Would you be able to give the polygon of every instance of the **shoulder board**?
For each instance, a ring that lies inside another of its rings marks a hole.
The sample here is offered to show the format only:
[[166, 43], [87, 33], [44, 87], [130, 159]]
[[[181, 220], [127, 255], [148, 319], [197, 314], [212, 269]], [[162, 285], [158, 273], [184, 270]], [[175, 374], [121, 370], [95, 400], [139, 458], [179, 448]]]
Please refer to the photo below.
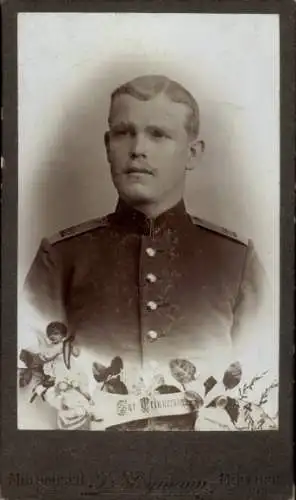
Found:
[[66, 229], [60, 231], [55, 234], [49, 238], [49, 242], [52, 244], [59, 242], [72, 237], [77, 236], [97, 228], [103, 227], [107, 227], [109, 224], [109, 219], [107, 215], [102, 217], [83, 222], [77, 225], [72, 226]]
[[241, 237], [235, 232], [223, 227], [216, 225], [212, 223], [191, 215], [191, 219], [194, 224], [214, 232], [248, 246], [249, 242], [248, 238]]

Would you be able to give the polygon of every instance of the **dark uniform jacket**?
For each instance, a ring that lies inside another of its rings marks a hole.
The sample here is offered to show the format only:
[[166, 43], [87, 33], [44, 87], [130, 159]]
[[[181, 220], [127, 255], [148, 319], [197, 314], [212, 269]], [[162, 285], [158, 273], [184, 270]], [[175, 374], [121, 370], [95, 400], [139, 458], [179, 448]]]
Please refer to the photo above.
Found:
[[130, 375], [127, 385], [131, 385], [135, 373], [153, 362], [165, 367], [174, 358], [190, 359], [199, 371], [210, 373], [220, 368], [224, 369], [232, 358], [232, 344], [239, 335], [244, 315], [250, 314], [258, 301], [258, 278], [255, 274], [257, 263], [251, 241], [242, 240], [234, 233], [187, 214], [183, 200], [153, 221], [120, 200], [114, 213], [62, 231], [50, 239], [43, 240], [27, 277], [25, 285], [27, 300], [43, 319], [45, 324], [51, 321], [62, 321], [66, 323], [69, 333], [77, 346], [83, 347], [93, 360], [107, 365], [114, 356], [120, 356]]

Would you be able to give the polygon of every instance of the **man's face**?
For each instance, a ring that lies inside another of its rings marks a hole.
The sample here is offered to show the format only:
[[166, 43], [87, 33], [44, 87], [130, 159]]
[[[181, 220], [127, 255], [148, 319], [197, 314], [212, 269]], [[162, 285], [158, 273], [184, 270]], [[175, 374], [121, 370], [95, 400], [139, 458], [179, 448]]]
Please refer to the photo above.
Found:
[[112, 105], [110, 120], [110, 130], [105, 136], [108, 160], [111, 166], [111, 172], [114, 184], [121, 198], [132, 204], [149, 203], [162, 203], [179, 200], [183, 195], [186, 166], [191, 155], [190, 141], [185, 126], [189, 111], [186, 105], [173, 102], [163, 93], [148, 101], [141, 101], [129, 95], [121, 95], [116, 97]]

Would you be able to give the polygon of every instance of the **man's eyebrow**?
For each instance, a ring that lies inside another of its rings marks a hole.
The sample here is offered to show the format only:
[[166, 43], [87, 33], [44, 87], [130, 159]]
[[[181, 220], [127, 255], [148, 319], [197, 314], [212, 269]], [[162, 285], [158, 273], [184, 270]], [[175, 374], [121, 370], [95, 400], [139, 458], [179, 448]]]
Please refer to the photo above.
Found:
[[[137, 129], [137, 124], [133, 122], [127, 121], [122, 120], [122, 121], [116, 123], [110, 124], [110, 130], [114, 131], [119, 130], [122, 128], [127, 129], [133, 130]], [[146, 130], [157, 130], [165, 133], [166, 134], [171, 135], [173, 132], [169, 125], [152, 123], [151, 124], [147, 124], [145, 127]]]
[[135, 126], [136, 125], [131, 122], [127, 121], [121, 121], [114, 124], [111, 123], [110, 128], [113, 129], [122, 128], [120, 127], [134, 128]]
[[147, 125], [146, 129], [147, 128], [149, 130], [154, 129], [160, 131], [162, 131], [168, 134], [171, 134], [172, 132], [172, 130], [169, 125], [159, 124], [152, 124], [154, 123]]

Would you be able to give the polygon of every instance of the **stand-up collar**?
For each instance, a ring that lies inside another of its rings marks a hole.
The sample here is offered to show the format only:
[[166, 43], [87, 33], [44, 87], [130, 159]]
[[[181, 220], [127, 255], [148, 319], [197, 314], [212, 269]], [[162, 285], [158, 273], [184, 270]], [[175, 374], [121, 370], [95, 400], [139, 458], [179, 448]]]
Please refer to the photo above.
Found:
[[121, 199], [118, 200], [114, 216], [116, 223], [141, 233], [150, 235], [158, 233], [163, 230], [172, 229], [177, 229], [185, 226], [183, 224], [191, 224], [191, 219], [187, 212], [183, 199], [174, 206], [157, 217], [155, 218], [149, 218], [143, 213], [137, 210], [129, 205]]

